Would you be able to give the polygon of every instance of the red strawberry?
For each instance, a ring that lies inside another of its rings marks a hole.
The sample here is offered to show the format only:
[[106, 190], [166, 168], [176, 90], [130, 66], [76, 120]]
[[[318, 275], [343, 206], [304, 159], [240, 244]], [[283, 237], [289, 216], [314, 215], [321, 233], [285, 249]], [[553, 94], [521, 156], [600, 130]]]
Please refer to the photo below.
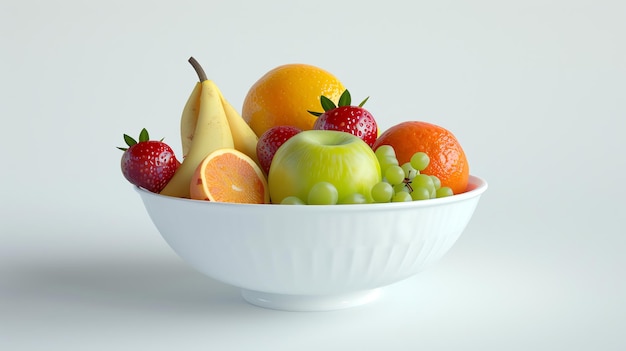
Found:
[[301, 130], [293, 126], [283, 125], [285, 126], [276, 126], [269, 129], [261, 135], [257, 143], [257, 155], [261, 168], [268, 174], [273, 157], [280, 146], [293, 136], [299, 133]]
[[161, 141], [149, 140], [148, 133], [144, 127], [141, 132], [139, 138], [139, 142], [124, 133], [124, 139], [129, 147], [127, 148], [117, 147], [124, 152], [121, 159], [121, 167], [123, 175], [130, 183], [146, 189], [152, 192], [158, 193], [165, 187], [180, 165], [180, 163], [176, 158], [172, 149], [166, 144]]
[[351, 97], [349, 91], [345, 90], [342, 94], [338, 102], [338, 106], [335, 105], [333, 101], [324, 96], [320, 97], [321, 104], [325, 112], [324, 113], [308, 111], [318, 117], [312, 129], [321, 130], [336, 130], [350, 133], [364, 140], [368, 145], [372, 146], [376, 140], [378, 133], [377, 123], [371, 113], [362, 107], [368, 99], [363, 100], [358, 106], [351, 106]]

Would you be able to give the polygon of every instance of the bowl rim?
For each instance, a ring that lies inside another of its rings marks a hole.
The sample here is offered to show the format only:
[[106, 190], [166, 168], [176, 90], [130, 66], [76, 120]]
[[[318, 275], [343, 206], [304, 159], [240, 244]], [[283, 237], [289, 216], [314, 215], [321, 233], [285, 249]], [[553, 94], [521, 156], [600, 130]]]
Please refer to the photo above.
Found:
[[177, 201], [196, 204], [203, 206], [216, 207], [214, 206], [243, 208], [242, 207], [266, 209], [268, 210], [275, 209], [283, 211], [289, 209], [306, 209], [306, 211], [327, 210], [330, 208], [334, 210], [354, 210], [358, 209], [363, 210], [365, 206], [369, 210], [397, 208], [417, 208], [439, 206], [459, 202], [480, 196], [487, 190], [488, 184], [485, 179], [474, 175], [470, 175], [468, 185], [468, 190], [462, 193], [447, 197], [418, 201], [403, 202], [360, 204], [320, 205], [290, 205], [268, 204], [231, 203], [225, 202], [213, 202], [209, 201], [175, 197], [158, 194], [137, 186], [133, 186], [142, 197], [146, 196], [169, 201]]

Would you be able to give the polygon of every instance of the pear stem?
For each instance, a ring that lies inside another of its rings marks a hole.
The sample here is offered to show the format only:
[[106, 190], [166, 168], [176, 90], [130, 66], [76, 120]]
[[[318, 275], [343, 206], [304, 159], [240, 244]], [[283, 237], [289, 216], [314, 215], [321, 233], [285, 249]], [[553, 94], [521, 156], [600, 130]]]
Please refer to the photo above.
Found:
[[201, 82], [205, 81], [208, 79], [202, 67], [199, 63], [194, 57], [190, 57], [188, 61], [192, 66], [196, 72], [200, 81]]

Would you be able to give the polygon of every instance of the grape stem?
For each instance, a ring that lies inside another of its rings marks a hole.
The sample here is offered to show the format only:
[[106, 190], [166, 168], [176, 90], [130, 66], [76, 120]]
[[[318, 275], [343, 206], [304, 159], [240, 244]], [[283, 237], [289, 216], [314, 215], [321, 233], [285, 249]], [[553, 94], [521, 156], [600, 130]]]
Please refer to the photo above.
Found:
[[405, 178], [404, 180], [405, 186], [409, 189], [409, 193], [412, 193], [413, 191], [413, 189], [411, 185], [412, 181], [408, 178]]

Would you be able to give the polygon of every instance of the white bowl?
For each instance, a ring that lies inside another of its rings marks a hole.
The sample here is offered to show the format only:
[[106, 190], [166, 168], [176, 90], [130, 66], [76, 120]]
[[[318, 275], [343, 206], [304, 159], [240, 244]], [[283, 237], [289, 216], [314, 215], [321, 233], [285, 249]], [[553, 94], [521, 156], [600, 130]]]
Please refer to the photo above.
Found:
[[164, 196], [136, 187], [155, 226], [169, 245], [185, 262], [213, 279], [241, 288], [243, 298], [250, 303], [267, 308], [302, 311], [331, 310], [359, 305], [375, 300], [380, 288], [412, 276], [438, 260], [450, 249], [470, 221], [481, 195], [487, 188], [487, 183], [479, 177], [471, 176], [468, 191], [451, 197], [402, 203], [306, 206], [302, 205], [265, 205], [222, 203], [184, 199]]

